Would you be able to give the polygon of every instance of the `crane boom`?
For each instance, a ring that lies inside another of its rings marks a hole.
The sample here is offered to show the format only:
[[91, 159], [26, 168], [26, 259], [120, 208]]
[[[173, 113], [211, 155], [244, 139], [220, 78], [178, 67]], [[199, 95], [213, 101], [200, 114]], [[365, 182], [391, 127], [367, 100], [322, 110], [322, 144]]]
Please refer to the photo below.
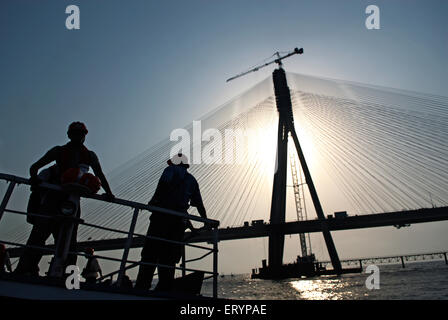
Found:
[[293, 51], [289, 53], [284, 56], [280, 56], [279, 52], [276, 52], [277, 58], [277, 59], [271, 61], [264, 64], [260, 66], [258, 66], [248, 71], [239, 74], [226, 80], [226, 82], [228, 82], [252, 72], [255, 72], [273, 63], [278, 63], [280, 67], [282, 64], [281, 60], [282, 60], [291, 56], [295, 54], [302, 54], [303, 52], [303, 48], [297, 49], [299, 48], [295, 48], [294, 51]]

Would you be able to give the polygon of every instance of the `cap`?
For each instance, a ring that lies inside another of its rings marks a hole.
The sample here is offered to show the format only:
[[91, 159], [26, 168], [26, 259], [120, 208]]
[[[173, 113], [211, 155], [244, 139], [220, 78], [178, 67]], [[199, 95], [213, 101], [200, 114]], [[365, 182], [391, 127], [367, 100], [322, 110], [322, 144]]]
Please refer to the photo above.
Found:
[[170, 159], [167, 162], [168, 165], [177, 165], [182, 166], [186, 168], [188, 168], [190, 167], [188, 163], [188, 158], [184, 155], [182, 153], [178, 153], [178, 154], [174, 156]]

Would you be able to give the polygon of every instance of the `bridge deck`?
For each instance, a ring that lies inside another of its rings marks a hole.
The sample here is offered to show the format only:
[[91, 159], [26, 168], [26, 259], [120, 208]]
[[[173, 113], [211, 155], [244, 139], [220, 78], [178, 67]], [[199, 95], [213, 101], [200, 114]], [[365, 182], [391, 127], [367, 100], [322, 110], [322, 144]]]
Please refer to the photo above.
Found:
[[[427, 208], [415, 210], [392, 212], [386, 213], [368, 214], [356, 216], [349, 216], [345, 218], [334, 218], [325, 220], [331, 231], [390, 226], [401, 226], [410, 224], [430, 222], [448, 220], [448, 207], [440, 207], [436, 208]], [[281, 225], [262, 224], [250, 226], [233, 227], [219, 229], [219, 241], [264, 237], [267, 237], [271, 231], [275, 231], [286, 235], [291, 234], [321, 232], [322, 228], [322, 222], [318, 220], [307, 220], [309, 221], [287, 222]], [[113, 239], [88, 241], [78, 243], [78, 251], [88, 247], [94, 247], [96, 251], [124, 249], [126, 238], [117, 238]], [[191, 238], [190, 242], [194, 243], [201, 242], [209, 242], [212, 238], [212, 232], [204, 232], [199, 235]], [[138, 248], [143, 246], [144, 239], [141, 237], [134, 237], [132, 244], [132, 248]], [[11, 257], [21, 256], [22, 248], [13, 248], [9, 250]], [[192, 236], [188, 232], [187, 236]]]

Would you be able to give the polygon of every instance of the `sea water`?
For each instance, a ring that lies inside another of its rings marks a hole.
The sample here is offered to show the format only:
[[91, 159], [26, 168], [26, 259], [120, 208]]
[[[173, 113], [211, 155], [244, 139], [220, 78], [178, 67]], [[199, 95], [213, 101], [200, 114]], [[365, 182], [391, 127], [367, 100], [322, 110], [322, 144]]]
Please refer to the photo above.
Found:
[[[429, 262], [419, 262], [407, 263], [404, 269], [401, 265], [379, 265], [379, 289], [368, 289], [365, 282], [371, 273], [366, 273], [366, 266], [364, 266], [363, 273], [301, 279], [269, 280], [251, 279], [250, 274], [228, 275], [220, 275], [218, 282], [218, 298], [254, 300], [349, 300], [370, 299], [379, 300], [408, 299], [448, 299], [448, 265], [443, 261], [433, 261]], [[212, 280], [205, 280], [201, 293], [205, 296], [212, 296]]]

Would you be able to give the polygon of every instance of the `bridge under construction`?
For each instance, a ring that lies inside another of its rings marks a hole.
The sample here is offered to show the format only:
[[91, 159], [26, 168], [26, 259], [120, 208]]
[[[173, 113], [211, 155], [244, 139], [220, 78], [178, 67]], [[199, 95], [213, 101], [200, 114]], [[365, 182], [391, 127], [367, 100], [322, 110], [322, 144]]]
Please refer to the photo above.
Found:
[[[269, 237], [269, 266], [279, 266], [283, 263], [284, 235], [299, 233], [302, 252], [307, 252], [304, 234], [318, 232], [323, 234], [333, 268], [339, 272], [342, 266], [330, 231], [387, 226], [404, 227], [410, 224], [448, 220], [448, 98], [439, 96], [337, 80], [286, 73], [282, 67], [282, 59], [301, 52], [298, 48], [292, 53], [282, 56], [278, 53], [274, 62], [280, 65], [273, 73], [272, 81], [268, 78], [241, 95], [201, 118], [202, 130], [215, 129], [221, 132], [228, 130], [256, 133], [254, 143], [240, 147], [242, 163], [224, 163], [222, 158], [216, 157], [213, 164], [192, 164], [191, 170], [199, 182], [209, 217], [220, 222], [216, 240], [220, 241], [261, 237]], [[111, 182], [117, 195], [121, 198], [144, 203], [150, 199], [173, 145], [172, 141], [162, 141], [117, 169]], [[137, 233], [143, 233], [149, 223], [147, 219], [137, 221], [114, 202], [96, 204], [87, 199], [83, 204], [83, 219], [91, 224], [103, 222], [111, 229], [119, 229], [132, 223]], [[141, 247], [144, 239], [138, 236], [124, 239], [104, 230], [94, 230], [81, 226], [78, 234], [79, 248], [93, 247], [98, 251]], [[216, 138], [194, 140], [191, 147], [199, 146], [211, 154], [236, 153], [233, 142], [228, 144]], [[2, 238], [10, 242], [25, 242], [30, 229], [24, 223], [6, 231]], [[289, 179], [293, 180], [297, 220], [288, 215], [287, 188]], [[324, 213], [336, 202], [350, 213], [347, 217], [330, 219]], [[212, 233], [188, 234], [188, 242], [210, 242]], [[10, 249], [12, 257], [20, 255], [21, 248]], [[243, 223], [252, 220], [268, 222], [249, 225]], [[292, 165], [288, 172], [288, 158], [301, 166]], [[288, 140], [293, 143], [293, 150], [288, 151]], [[186, 130], [194, 135], [192, 126], [186, 126]], [[189, 156], [191, 150], [181, 150]], [[306, 207], [309, 213], [302, 214]]]
[[[406, 227], [412, 224], [448, 220], [448, 207], [442, 207], [438, 208], [429, 208], [416, 210], [362, 215], [343, 218], [328, 219], [328, 227], [330, 231], [335, 231], [378, 227], [393, 226], [397, 228]], [[281, 225], [274, 225], [266, 223], [257, 223], [250, 225], [236, 227], [218, 228], [218, 240], [220, 241], [268, 237], [274, 228], [279, 233], [285, 235], [321, 232], [321, 226], [318, 220], [287, 222]], [[84, 241], [78, 243], [79, 251], [89, 247], [93, 247], [98, 251], [118, 250], [123, 248], [128, 238], [115, 238], [115, 239]], [[214, 233], [205, 231], [198, 235], [194, 235], [189, 232], [186, 233], [186, 237], [190, 243], [210, 242], [214, 239]], [[144, 237], [135, 237], [132, 241], [131, 248], [138, 248], [143, 247], [144, 241]], [[22, 248], [10, 249], [10, 257], [20, 257]]]

